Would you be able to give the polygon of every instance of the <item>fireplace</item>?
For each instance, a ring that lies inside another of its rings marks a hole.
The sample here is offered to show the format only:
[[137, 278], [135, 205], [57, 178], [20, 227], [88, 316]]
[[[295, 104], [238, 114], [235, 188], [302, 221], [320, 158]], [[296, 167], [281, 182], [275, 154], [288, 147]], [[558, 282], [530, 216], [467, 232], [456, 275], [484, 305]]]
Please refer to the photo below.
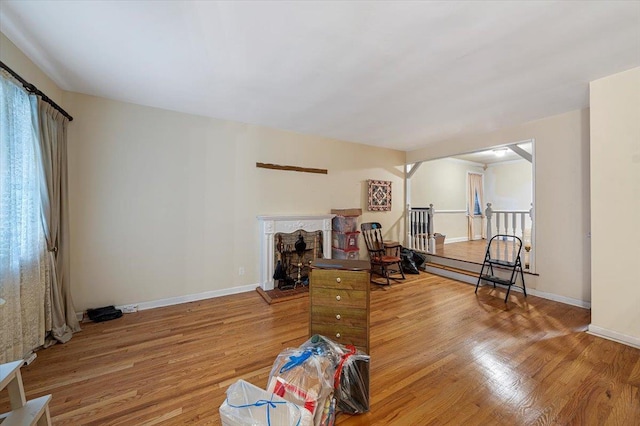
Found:
[[[287, 234], [292, 235], [297, 239], [298, 231], [305, 231], [305, 240], [307, 247], [306, 254], [302, 257], [303, 261], [308, 261], [312, 256], [317, 255], [321, 252], [325, 258], [331, 258], [331, 249], [332, 233], [331, 220], [335, 215], [327, 215], [301, 216], [258, 216], [261, 240], [260, 269], [260, 285], [263, 290], [273, 290], [276, 282], [273, 277], [279, 254], [276, 245], [276, 237], [280, 234]], [[297, 253], [289, 247], [285, 247], [285, 251], [289, 251], [288, 256], [291, 257], [287, 260], [298, 262]], [[322, 237], [313, 237], [318, 234], [314, 231], [322, 231]], [[317, 245], [320, 240], [322, 246], [314, 246], [314, 241]], [[283, 239], [283, 243], [289, 240], [290, 236]]]

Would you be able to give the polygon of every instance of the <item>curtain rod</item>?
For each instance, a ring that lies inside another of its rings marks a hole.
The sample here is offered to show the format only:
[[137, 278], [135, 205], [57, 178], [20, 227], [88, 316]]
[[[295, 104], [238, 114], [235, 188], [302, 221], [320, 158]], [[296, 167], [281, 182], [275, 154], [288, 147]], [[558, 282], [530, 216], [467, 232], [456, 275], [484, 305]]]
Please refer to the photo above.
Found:
[[0, 67], [4, 69], [22, 84], [25, 89], [30, 93], [36, 94], [42, 98], [42, 100], [48, 103], [52, 106], [70, 121], [73, 121], [73, 117], [71, 116], [63, 109], [56, 103], [48, 97], [33, 84], [29, 83], [20, 76], [0, 60]]

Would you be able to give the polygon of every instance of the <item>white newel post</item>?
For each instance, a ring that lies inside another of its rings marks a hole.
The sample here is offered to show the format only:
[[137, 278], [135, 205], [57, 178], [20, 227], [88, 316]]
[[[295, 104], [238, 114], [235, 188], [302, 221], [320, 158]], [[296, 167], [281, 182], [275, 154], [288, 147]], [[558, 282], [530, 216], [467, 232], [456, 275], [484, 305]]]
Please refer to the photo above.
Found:
[[487, 207], [485, 211], [485, 215], [487, 220], [487, 230], [486, 235], [487, 247], [493, 235], [492, 228], [492, 213], [493, 215], [492, 207], [492, 203], [487, 203]]
[[265, 290], [273, 290], [274, 286], [273, 273], [274, 275], [275, 251], [274, 236], [278, 233], [292, 233], [299, 230], [303, 230], [307, 232], [323, 231], [323, 252], [324, 258], [331, 259], [332, 227], [332, 218], [336, 215], [328, 215], [300, 216], [258, 216], [261, 242], [260, 257], [260, 286]]
[[435, 237], [433, 229], [434, 229], [434, 225], [433, 221], [434, 219], [434, 207], [432, 203], [429, 206], [427, 222], [428, 246], [428, 252], [432, 254], [436, 254], [436, 244]]
[[412, 216], [411, 206], [408, 202], [406, 205], [405, 223], [406, 237], [404, 246], [410, 249], [414, 249], [414, 244], [412, 236], [412, 230], [411, 226]]

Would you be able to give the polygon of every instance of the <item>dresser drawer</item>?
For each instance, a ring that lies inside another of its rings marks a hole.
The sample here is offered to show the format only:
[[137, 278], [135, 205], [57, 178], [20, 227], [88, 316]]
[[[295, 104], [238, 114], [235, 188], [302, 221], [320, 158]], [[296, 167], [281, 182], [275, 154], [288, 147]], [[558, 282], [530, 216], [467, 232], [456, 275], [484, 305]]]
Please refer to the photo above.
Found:
[[333, 270], [329, 270], [313, 269], [311, 272], [311, 278], [314, 287], [360, 290], [365, 290], [369, 283], [369, 271], [355, 271]]
[[310, 330], [311, 334], [320, 334], [336, 342], [344, 345], [349, 344], [368, 350], [368, 338], [367, 330], [363, 328], [356, 328], [345, 326], [341, 326], [330, 324], [324, 324], [312, 324]]
[[333, 306], [337, 308], [359, 308], [366, 309], [368, 304], [367, 303], [367, 291], [344, 290], [329, 288], [312, 288], [311, 290], [310, 297], [312, 305], [316, 305]]
[[343, 308], [332, 306], [314, 305], [311, 306], [311, 322], [314, 323], [333, 324], [343, 326], [361, 328], [365, 329], [367, 325], [367, 313], [366, 309]]

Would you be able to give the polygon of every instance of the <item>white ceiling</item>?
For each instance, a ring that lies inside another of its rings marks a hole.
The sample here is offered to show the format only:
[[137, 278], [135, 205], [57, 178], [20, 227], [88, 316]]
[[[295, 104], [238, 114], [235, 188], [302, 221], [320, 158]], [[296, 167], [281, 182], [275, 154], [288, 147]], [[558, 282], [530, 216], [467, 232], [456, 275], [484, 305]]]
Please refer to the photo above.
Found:
[[383, 2], [379, 1], [307, 2], [125, 1], [0, 1], [0, 29], [63, 89], [107, 98], [374, 145], [408, 150], [463, 134], [484, 132], [588, 106], [588, 82], [640, 65], [640, 1]]

